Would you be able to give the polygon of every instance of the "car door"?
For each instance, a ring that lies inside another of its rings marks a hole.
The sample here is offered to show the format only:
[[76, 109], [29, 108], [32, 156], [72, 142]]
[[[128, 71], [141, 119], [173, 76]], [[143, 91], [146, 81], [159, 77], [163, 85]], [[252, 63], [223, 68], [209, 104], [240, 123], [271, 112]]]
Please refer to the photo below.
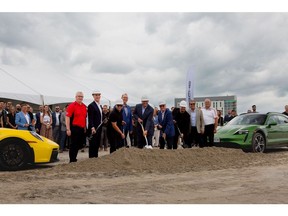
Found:
[[282, 115], [278, 115], [277, 118], [278, 116], [279, 128], [280, 132], [279, 133], [279, 140], [281, 145], [286, 146], [288, 143], [288, 118], [286, 116]]
[[[277, 145], [281, 143], [281, 128], [279, 124], [279, 120], [277, 115], [270, 115], [267, 120], [267, 141], [266, 145], [268, 146], [272, 146]], [[272, 123], [277, 123], [277, 125], [269, 125]]]

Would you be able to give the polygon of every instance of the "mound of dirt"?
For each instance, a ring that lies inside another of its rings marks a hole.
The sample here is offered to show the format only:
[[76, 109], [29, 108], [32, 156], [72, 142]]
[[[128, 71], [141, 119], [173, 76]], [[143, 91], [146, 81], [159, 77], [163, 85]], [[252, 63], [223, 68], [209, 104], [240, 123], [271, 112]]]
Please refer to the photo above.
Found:
[[110, 155], [106, 155], [102, 157], [89, 159], [75, 163], [67, 164], [62, 164], [52, 168], [52, 171], [58, 173], [68, 172], [77, 174], [86, 172], [93, 173], [97, 176], [109, 175], [114, 176], [132, 174], [136, 175], [143, 173], [178, 173], [194, 171], [215, 170], [253, 166], [272, 165], [287, 162], [286, 153], [262, 154], [245, 153], [237, 149], [229, 149], [212, 147], [213, 148], [196, 148], [188, 149], [168, 150], [152, 149], [122, 148]]

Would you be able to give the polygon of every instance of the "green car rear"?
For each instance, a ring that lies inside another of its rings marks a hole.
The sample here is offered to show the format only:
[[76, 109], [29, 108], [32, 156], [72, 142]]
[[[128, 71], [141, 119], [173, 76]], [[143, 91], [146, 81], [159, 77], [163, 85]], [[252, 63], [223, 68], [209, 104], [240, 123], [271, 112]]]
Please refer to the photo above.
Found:
[[215, 134], [214, 141], [215, 146], [221, 147], [234, 148], [240, 148], [245, 152], [249, 151], [254, 152], [264, 152], [268, 148], [272, 148], [288, 146], [288, 117], [282, 114], [278, 113], [271, 113], [263, 114], [253, 113], [251, 114], [247, 114], [241, 115], [236, 117], [227, 124], [218, 130], [219, 131]]

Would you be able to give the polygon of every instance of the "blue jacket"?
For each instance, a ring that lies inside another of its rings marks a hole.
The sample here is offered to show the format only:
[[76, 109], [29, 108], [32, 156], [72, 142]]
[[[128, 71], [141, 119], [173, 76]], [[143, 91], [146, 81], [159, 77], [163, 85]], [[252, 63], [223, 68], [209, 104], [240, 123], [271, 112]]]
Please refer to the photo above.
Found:
[[28, 123], [23, 112], [22, 111], [18, 113], [16, 113], [15, 123], [18, 127], [19, 130], [28, 130], [28, 127], [24, 127], [25, 124], [28, 124], [30, 123], [31, 125], [31, 120], [29, 115], [28, 114], [29, 121], [30, 122]]
[[162, 118], [162, 113], [163, 112], [159, 111], [158, 116], [159, 125], [163, 126], [162, 127], [161, 130], [161, 134], [164, 133], [165, 133], [167, 137], [171, 137], [175, 136], [175, 130], [173, 120], [172, 113], [168, 108], [165, 111], [163, 120]]
[[131, 131], [133, 130], [132, 120], [132, 116], [131, 107], [128, 105], [126, 105], [127, 109], [127, 116], [125, 110], [125, 106], [123, 106], [122, 111], [123, 121], [127, 122], [125, 123], [127, 124], [123, 126], [123, 128], [126, 132], [126, 130]]
[[[143, 126], [146, 131], [147, 129], [148, 135], [149, 136], [153, 136], [154, 132], [154, 128], [153, 115], [154, 110], [149, 104], [146, 108], [144, 113], [142, 115], [142, 104], [137, 104], [134, 111], [133, 116], [133, 117], [137, 122], [139, 117], [141, 119], [143, 120]], [[137, 130], [138, 134], [142, 134], [141, 124], [137, 124]]]

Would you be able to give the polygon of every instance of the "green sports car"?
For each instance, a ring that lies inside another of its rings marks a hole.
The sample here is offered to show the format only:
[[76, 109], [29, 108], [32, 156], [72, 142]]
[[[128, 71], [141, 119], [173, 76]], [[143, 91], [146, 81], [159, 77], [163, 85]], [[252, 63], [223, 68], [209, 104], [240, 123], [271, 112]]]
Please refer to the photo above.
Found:
[[251, 151], [257, 153], [265, 152], [266, 148], [280, 147], [284, 147], [288, 146], [288, 116], [283, 114], [270, 112], [266, 114], [252, 113], [240, 115], [236, 117], [224, 126], [218, 130], [214, 137], [214, 142], [215, 146], [233, 148], [241, 148], [244, 152]]

